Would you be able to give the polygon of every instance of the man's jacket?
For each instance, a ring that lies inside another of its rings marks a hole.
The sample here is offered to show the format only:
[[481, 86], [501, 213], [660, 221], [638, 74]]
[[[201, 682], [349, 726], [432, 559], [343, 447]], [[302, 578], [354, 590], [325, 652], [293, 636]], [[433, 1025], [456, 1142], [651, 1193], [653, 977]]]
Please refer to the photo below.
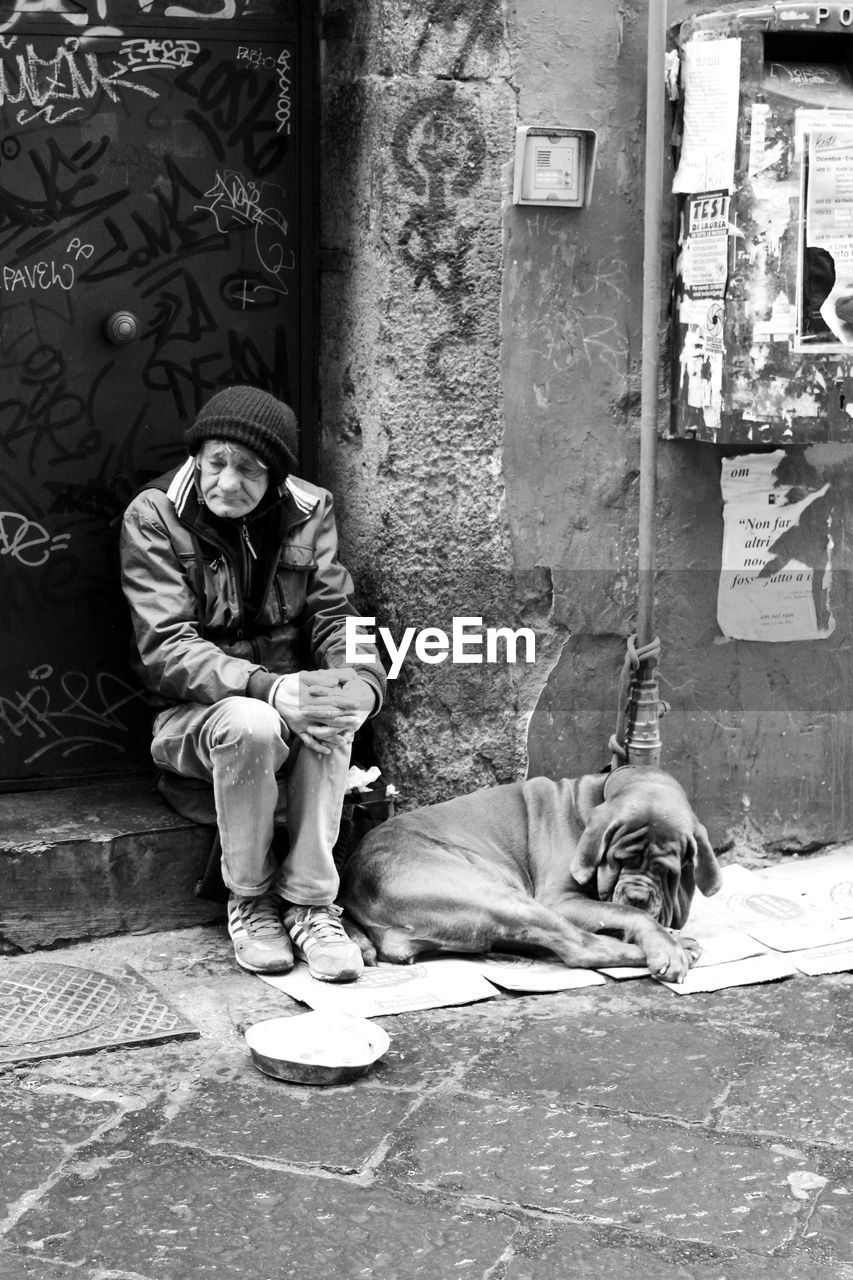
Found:
[[[134, 497], [124, 516], [121, 537], [122, 583], [134, 626], [133, 666], [156, 704], [162, 706], [182, 702], [213, 703], [233, 694], [266, 698], [278, 677], [303, 669], [346, 667], [345, 618], [360, 616], [351, 601], [353, 583], [337, 556], [337, 534], [330, 492], [301, 479], [289, 477], [263, 506], [269, 531], [271, 520], [275, 542], [264, 558], [268, 569], [253, 618], [248, 618], [245, 594], [254, 512], [243, 522], [223, 522], [210, 515], [196, 488], [194, 459], [153, 482]], [[358, 672], [375, 690], [377, 710], [382, 700], [386, 680], [376, 650], [374, 663], [358, 662]], [[359, 637], [358, 650], [362, 656], [371, 648]]]

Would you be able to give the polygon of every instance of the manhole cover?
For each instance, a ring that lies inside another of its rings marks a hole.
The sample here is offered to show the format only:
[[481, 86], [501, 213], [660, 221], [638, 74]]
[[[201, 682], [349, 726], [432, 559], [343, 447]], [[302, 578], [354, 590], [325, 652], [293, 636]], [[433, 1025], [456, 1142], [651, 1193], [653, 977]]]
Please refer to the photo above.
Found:
[[14, 1045], [75, 1036], [90, 1030], [114, 1015], [122, 1003], [124, 992], [122, 984], [104, 974], [64, 965], [15, 962], [13, 974], [6, 973], [0, 979], [0, 1045]]

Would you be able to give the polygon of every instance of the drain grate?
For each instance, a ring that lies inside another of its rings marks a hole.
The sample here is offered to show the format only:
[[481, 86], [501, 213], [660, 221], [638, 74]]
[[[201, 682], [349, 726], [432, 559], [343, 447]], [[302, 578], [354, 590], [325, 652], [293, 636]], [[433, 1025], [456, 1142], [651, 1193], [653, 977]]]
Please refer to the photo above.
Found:
[[73, 966], [9, 959], [0, 964], [0, 1063], [17, 1062], [165, 1039], [195, 1038], [200, 1034], [181, 1014], [166, 1002], [160, 992], [137, 972], [126, 965], [118, 975]]
[[16, 967], [13, 974], [0, 977], [0, 1047], [36, 1042], [81, 1034], [94, 1028], [115, 1014], [121, 1003], [121, 989], [118, 983], [107, 975], [63, 965], [24, 963]]

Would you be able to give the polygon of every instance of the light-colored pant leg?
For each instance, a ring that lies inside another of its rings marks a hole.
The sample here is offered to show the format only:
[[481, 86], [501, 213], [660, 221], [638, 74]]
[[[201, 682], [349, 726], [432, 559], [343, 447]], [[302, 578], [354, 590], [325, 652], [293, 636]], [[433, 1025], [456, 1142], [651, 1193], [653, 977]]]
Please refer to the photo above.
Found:
[[282, 735], [283, 724], [274, 709], [260, 700], [236, 696], [212, 705], [186, 704], [157, 719], [151, 750], [154, 761], [165, 770], [212, 782], [222, 853], [222, 875], [227, 888], [241, 896], [253, 896], [270, 888], [277, 867], [271, 850], [278, 785], [275, 774], [288, 758], [289, 748]]
[[291, 755], [285, 770], [289, 851], [282, 863], [275, 880], [275, 889], [286, 901], [300, 905], [327, 905], [335, 901], [340, 881], [333, 858], [333, 850], [339, 831], [351, 753], [350, 744], [334, 747], [328, 755], [319, 755], [294, 738], [291, 744]]
[[[229, 890], [243, 897], [263, 893], [274, 883], [281, 896], [300, 905], [328, 904], [335, 900], [339, 883], [332, 852], [339, 828], [351, 747], [339, 747], [323, 757], [300, 745], [298, 740], [284, 741], [289, 732], [274, 709], [260, 700], [235, 695], [214, 705], [190, 704], [175, 708], [157, 719], [151, 751], [156, 764], [175, 773], [212, 782], [222, 851], [222, 877]], [[287, 827], [291, 849], [278, 870], [271, 848], [280, 785], [276, 773], [282, 768], [287, 798]]]

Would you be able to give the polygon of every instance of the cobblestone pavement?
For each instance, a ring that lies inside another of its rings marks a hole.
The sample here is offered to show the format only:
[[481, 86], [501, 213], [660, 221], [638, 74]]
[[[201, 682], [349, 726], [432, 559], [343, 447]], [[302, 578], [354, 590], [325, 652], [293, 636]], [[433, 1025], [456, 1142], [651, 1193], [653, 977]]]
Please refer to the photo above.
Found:
[[826, 1280], [853, 1277], [853, 975], [808, 978], [681, 998], [646, 980], [549, 995], [504, 996], [472, 1006], [404, 1014], [383, 1019], [392, 1047], [367, 1076], [352, 1084], [325, 1088], [294, 1085], [262, 1076], [250, 1062], [240, 1031], [250, 1022], [302, 1008], [233, 964], [224, 928], [216, 926], [112, 939], [29, 956], [109, 973], [131, 964], [193, 1022], [200, 1038], [48, 1059], [2, 1068], [0, 1276], [5, 1280], [269, 1280], [574, 1280]]

